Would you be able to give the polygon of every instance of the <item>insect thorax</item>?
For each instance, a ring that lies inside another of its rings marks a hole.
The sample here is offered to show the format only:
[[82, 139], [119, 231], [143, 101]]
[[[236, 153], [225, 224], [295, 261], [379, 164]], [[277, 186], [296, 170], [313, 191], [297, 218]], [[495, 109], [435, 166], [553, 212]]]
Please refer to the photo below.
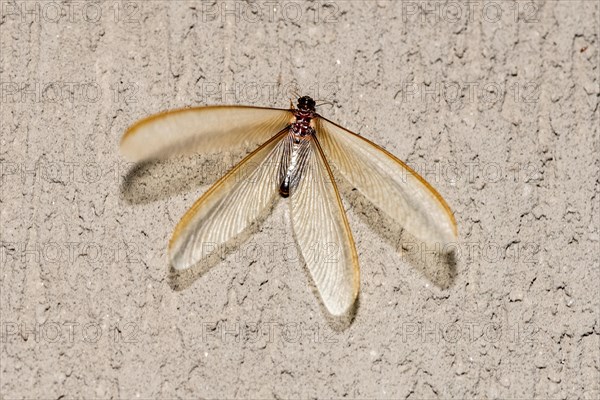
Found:
[[315, 130], [311, 125], [311, 121], [315, 116], [314, 112], [310, 110], [295, 110], [294, 114], [296, 119], [291, 128], [291, 132], [297, 140], [305, 136], [310, 135], [315, 135]]

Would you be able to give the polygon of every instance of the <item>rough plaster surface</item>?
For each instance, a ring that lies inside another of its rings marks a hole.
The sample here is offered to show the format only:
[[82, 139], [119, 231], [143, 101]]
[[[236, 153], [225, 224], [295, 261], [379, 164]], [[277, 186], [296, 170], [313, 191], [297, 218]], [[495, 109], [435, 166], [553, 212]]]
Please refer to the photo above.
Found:
[[[212, 3], [173, 1], [79, 3], [2, 1], [1, 38], [1, 307], [0, 398], [14, 398], [504, 398], [598, 399], [600, 395], [599, 255], [599, 99], [598, 2], [591, 1], [477, 2], [322, 1], [314, 3]], [[452, 264], [439, 259], [432, 246], [422, 247], [347, 186], [344, 201], [361, 261], [361, 297], [354, 321], [342, 331], [328, 321], [296, 255], [287, 204], [280, 201], [255, 235], [226, 255], [225, 259], [182, 291], [171, 288], [165, 247], [180, 216], [242, 154], [202, 155], [133, 169], [118, 155], [118, 141], [125, 128], [137, 119], [165, 109], [192, 105], [237, 103], [287, 107], [293, 81], [305, 93], [335, 103], [321, 112], [371, 139], [417, 168], [444, 196], [457, 215], [460, 237]]]

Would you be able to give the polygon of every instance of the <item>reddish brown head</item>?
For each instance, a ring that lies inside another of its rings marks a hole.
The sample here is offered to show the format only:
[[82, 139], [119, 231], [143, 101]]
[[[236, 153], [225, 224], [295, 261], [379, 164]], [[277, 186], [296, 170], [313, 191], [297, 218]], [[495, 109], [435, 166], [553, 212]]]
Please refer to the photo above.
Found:
[[307, 112], [315, 112], [315, 102], [311, 97], [307, 96], [303, 96], [298, 99], [298, 101], [297, 106], [299, 110]]

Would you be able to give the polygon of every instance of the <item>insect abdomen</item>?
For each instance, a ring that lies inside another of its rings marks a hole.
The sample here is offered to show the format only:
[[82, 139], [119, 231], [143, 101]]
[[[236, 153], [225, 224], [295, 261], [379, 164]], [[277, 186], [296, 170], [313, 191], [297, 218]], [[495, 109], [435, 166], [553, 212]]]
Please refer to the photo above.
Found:
[[279, 190], [281, 196], [285, 198], [289, 197], [289, 183], [287, 179], [283, 179], [285, 180], [281, 183]]
[[291, 133], [286, 140], [287, 140], [283, 154], [280, 169], [280, 185], [279, 189], [280, 195], [285, 198], [289, 196], [291, 191], [293, 191], [299, 183], [307, 160], [310, 149], [310, 136], [299, 137]]

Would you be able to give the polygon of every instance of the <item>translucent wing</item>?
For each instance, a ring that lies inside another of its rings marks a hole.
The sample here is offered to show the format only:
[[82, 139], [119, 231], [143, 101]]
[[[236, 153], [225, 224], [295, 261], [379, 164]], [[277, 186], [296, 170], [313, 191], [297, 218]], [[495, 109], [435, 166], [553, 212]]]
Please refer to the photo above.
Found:
[[266, 208], [272, 204], [278, 192], [277, 179], [283, 144], [282, 138], [288, 133], [286, 127], [249, 155], [211, 187], [186, 213], [176, 227], [169, 245], [169, 253], [172, 266], [178, 270], [190, 268], [215, 252], [224, 244], [244, 231]]
[[306, 160], [299, 166], [302, 170], [298, 185], [291, 193], [291, 212], [293, 228], [304, 259], [325, 306], [332, 315], [342, 315], [354, 304], [359, 288], [359, 271], [358, 258], [352, 236], [336, 185], [326, 160], [316, 139], [312, 139], [310, 144], [312, 148], [308, 153]]
[[255, 148], [288, 125], [293, 118], [293, 114], [288, 110], [242, 106], [207, 106], [169, 111], [153, 115], [141, 120], [129, 128], [122, 137], [120, 146], [122, 154], [129, 160], [134, 162], [162, 158], [177, 154], [188, 154], [201, 149], [204, 153], [224, 151], [247, 147]]
[[457, 229], [455, 219], [450, 209], [442, 197], [433, 187], [414, 171], [390, 153], [366, 139], [322, 117], [318, 117], [316, 121], [317, 135], [328, 158], [339, 170], [349, 182], [357, 188], [379, 208], [403, 225], [406, 230], [419, 239], [433, 243], [447, 243], [457, 240]]

